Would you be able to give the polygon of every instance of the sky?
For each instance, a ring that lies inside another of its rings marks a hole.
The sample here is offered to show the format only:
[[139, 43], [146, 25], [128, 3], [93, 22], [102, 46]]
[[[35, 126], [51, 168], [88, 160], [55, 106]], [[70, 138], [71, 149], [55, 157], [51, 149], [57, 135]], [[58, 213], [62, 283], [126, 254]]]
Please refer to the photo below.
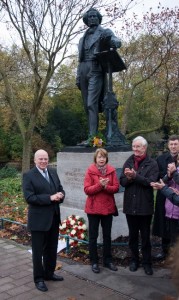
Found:
[[[162, 6], [165, 7], [173, 8], [175, 7], [179, 7], [178, 0], [134, 0], [133, 3], [135, 4], [133, 4], [131, 9], [127, 11], [127, 15], [128, 17], [132, 17], [133, 13], [137, 14], [140, 18], [141, 15], [141, 18], [143, 14], [150, 10], [151, 6], [153, 12], [157, 12], [158, 10], [158, 5], [160, 2]], [[0, 23], [0, 44], [1, 44], [5, 47], [13, 43], [13, 39], [15, 39], [14, 41], [15, 43], [16, 38], [13, 33], [10, 37], [10, 35], [6, 28], [4, 24]], [[125, 4], [127, 0], [120, 0], [121, 3]], [[134, 3], [138, 2], [137, 3], [137, 4]]]
[[156, 11], [157, 11], [158, 4], [159, 4], [160, 2], [163, 7], [167, 7], [171, 8], [177, 6], [177, 7], [179, 6], [178, 3], [179, 3], [178, 0], [160, 0], [162, 1], [154, 0], [140, 0], [142, 1], [137, 1], [139, 2], [133, 9], [136, 13], [140, 11], [140, 13], [143, 13], [147, 11], [152, 7], [153, 10]]
[[[133, 0], [132, 5], [130, 6], [131, 8], [127, 10], [127, 12], [126, 16], [132, 18], [134, 12], [140, 19], [140, 16], [142, 20], [142, 16], [146, 13], [150, 11], [151, 8], [152, 10], [152, 12], [156, 13], [160, 11], [159, 4], [159, 3], [161, 4], [160, 7], [171, 8], [179, 7], [179, 1], [177, 0], [138, 0]], [[125, 4], [127, 0], [121, 0], [121, 3]]]

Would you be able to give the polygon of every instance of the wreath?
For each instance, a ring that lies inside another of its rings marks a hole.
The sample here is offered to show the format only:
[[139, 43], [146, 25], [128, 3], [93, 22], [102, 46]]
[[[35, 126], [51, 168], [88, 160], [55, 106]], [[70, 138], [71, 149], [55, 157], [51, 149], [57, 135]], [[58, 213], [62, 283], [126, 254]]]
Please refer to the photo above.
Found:
[[88, 239], [88, 235], [86, 223], [85, 219], [79, 216], [73, 215], [71, 215], [64, 220], [59, 228], [59, 231], [60, 235], [67, 235], [70, 237], [78, 239], [78, 240], [73, 240], [75, 239], [71, 240], [70, 241], [71, 246], [75, 246], [78, 244], [79, 240], [86, 240]]
[[91, 136], [89, 139], [89, 146], [94, 147], [104, 147], [106, 143], [106, 140], [103, 134], [99, 132], [99, 133], [96, 134]]

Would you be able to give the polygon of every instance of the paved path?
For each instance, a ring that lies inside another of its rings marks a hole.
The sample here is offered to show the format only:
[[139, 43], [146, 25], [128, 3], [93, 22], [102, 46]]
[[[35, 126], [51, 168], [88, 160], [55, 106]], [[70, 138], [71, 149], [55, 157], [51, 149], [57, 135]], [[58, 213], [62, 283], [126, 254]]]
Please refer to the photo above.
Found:
[[124, 268], [120, 268], [116, 273], [104, 268], [101, 268], [101, 274], [95, 274], [90, 270], [90, 266], [85, 265], [62, 262], [62, 269], [55, 272], [63, 275], [65, 280], [61, 282], [54, 282], [48, 281], [47, 284], [49, 291], [44, 293], [37, 290], [34, 285], [32, 278], [32, 268], [31, 255], [27, 250], [27, 248], [12, 242], [8, 240], [0, 239], [0, 300], [9, 299], [18, 300], [39, 299], [80, 300], [123, 300], [127, 299], [133, 300], [137, 299], [138, 300], [161, 300], [168, 299], [164, 296], [169, 295], [174, 297], [169, 299], [176, 299], [176, 291], [170, 278], [170, 274], [168, 270], [154, 270], [154, 276], [149, 276], [145, 275], [143, 269], [139, 269], [137, 272], [133, 273]]

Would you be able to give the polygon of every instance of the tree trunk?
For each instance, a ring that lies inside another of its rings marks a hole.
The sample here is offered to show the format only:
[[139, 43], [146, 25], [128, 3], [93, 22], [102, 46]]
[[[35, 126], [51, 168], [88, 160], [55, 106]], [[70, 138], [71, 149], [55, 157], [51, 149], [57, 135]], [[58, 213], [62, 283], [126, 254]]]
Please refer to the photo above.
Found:
[[31, 151], [31, 142], [32, 134], [27, 133], [24, 135], [23, 142], [23, 149], [22, 166], [22, 173], [24, 173], [24, 172], [29, 170], [30, 168]]

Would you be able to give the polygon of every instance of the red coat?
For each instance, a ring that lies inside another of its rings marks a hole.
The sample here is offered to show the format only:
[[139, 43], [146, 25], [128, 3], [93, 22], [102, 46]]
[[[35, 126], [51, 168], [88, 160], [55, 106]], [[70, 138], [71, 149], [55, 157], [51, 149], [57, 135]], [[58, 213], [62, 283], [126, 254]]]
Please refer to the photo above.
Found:
[[[87, 170], [84, 181], [84, 191], [87, 195], [86, 203], [85, 208], [85, 212], [89, 214], [99, 214], [104, 215], [113, 214], [115, 211], [115, 204], [114, 193], [117, 193], [119, 189], [119, 180], [118, 180], [115, 168], [107, 164], [107, 170], [106, 175], [102, 175], [98, 169], [97, 168], [95, 164], [92, 164]], [[99, 181], [99, 177], [105, 178], [109, 178], [109, 182], [105, 189], [103, 188]]]

